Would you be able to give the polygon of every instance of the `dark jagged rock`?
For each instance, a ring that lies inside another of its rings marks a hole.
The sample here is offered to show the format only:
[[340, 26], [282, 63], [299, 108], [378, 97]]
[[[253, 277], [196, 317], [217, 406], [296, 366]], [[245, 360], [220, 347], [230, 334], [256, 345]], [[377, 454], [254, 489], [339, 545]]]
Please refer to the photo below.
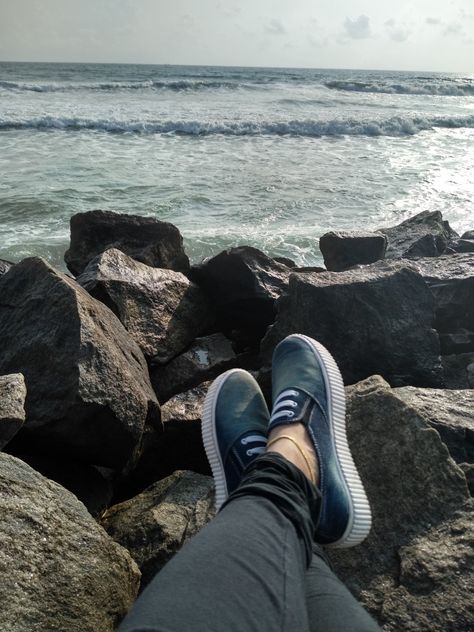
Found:
[[94, 520], [74, 495], [40, 475], [20, 460], [5, 454], [0, 454], [0, 597], [2, 605], [1, 626], [3, 630], [15, 631], [40, 630], [79, 632], [89, 631], [108, 632], [115, 629], [132, 604], [138, 592], [140, 577], [139, 570], [127, 551], [114, 542]]
[[164, 403], [174, 395], [189, 389], [215, 377], [224, 371], [237, 365], [237, 357], [233, 350], [230, 340], [222, 334], [218, 333], [205, 337], [197, 338], [188, 350], [175, 358], [165, 366], [152, 366], [150, 370], [151, 382], [160, 402]]
[[399, 263], [375, 264], [339, 273], [331, 272], [316, 274], [293, 274], [290, 279], [288, 295], [279, 300], [277, 320], [262, 342], [264, 357], [268, 364], [274, 346], [289, 333], [302, 333], [317, 339], [329, 349], [338, 363], [345, 381], [350, 384], [375, 373], [382, 374], [392, 385], [442, 386], [442, 371], [437, 333], [432, 328], [433, 314], [433, 296], [420, 275]]
[[103, 517], [101, 523], [113, 539], [128, 550], [142, 572], [142, 590], [180, 548], [207, 523], [214, 514], [214, 486], [211, 478], [196, 473], [179, 471], [165, 479], [156, 483], [134, 498], [110, 508]]
[[301, 267], [296, 267], [292, 269], [292, 272], [301, 272], [303, 273], [314, 272], [318, 273], [327, 271], [326, 268], [319, 266], [303, 266]]
[[109, 249], [91, 261], [85, 270], [76, 280], [93, 296], [107, 305], [118, 317], [129, 333], [147, 357], [158, 363], [166, 363], [181, 352], [199, 335], [206, 332], [212, 324], [214, 320], [208, 300], [200, 288], [181, 273], [170, 270], [154, 268], [136, 261], [116, 249]]
[[237, 329], [249, 329], [256, 332], [257, 337], [262, 335], [269, 324], [273, 322], [275, 315], [275, 301], [287, 287], [290, 270], [287, 266], [277, 262], [258, 250], [248, 246], [243, 246], [226, 250], [191, 269], [191, 278], [203, 288], [217, 308], [221, 326], [224, 330]]
[[162, 406], [162, 418], [164, 429], [161, 434], [151, 429], [147, 429], [144, 434], [139, 459], [135, 468], [122, 480], [117, 488], [115, 500], [120, 501], [131, 498], [141, 492], [150, 485], [170, 475], [177, 470], [188, 470], [207, 475], [211, 473], [202, 443], [201, 428], [202, 409], [204, 401], [210, 382], [206, 382], [175, 396]]
[[0, 450], [2, 450], [20, 429], [25, 421], [25, 408], [26, 388], [23, 376], [22, 374], [12, 374], [10, 375], [0, 376]]
[[410, 264], [421, 274], [432, 292], [435, 300], [435, 319], [434, 326], [440, 334], [441, 349], [443, 354], [462, 353], [474, 350], [474, 253], [446, 255], [434, 258], [420, 258]]
[[444, 373], [444, 384], [446, 388], [453, 389], [474, 389], [474, 353], [467, 353], [465, 354], [455, 354], [447, 356], [442, 356], [442, 361]]
[[0, 276], [1, 276], [7, 273], [11, 268], [14, 264], [11, 262], [1, 259], [0, 260]]
[[472, 520], [469, 515], [471, 501], [464, 474], [451, 458], [438, 433], [429, 426], [417, 410], [404, 403], [380, 377], [374, 376], [348, 389], [347, 425], [349, 443], [366, 489], [373, 513], [373, 528], [368, 538], [359, 546], [339, 552], [331, 552], [331, 558], [338, 574], [379, 621], [384, 630], [427, 630], [439, 632], [469, 629], [471, 589], [474, 576], [469, 550], [473, 543]]
[[387, 245], [387, 240], [386, 236], [379, 233], [350, 231], [339, 231], [337, 232], [329, 232], [323, 235], [319, 241], [319, 247], [324, 258], [324, 262], [328, 271], [341, 271], [346, 270], [355, 265], [362, 264], [369, 264], [384, 258]]
[[393, 227], [379, 229], [378, 231], [386, 236], [388, 241], [385, 258], [402, 258], [435, 257], [443, 254], [453, 241], [459, 237], [455, 231], [451, 229], [448, 222], [443, 220], [442, 215], [439, 211], [430, 212], [424, 211], [412, 217]]
[[81, 274], [89, 262], [98, 255], [110, 248], [116, 248], [138, 261], [151, 266], [185, 272], [189, 269], [189, 261], [183, 249], [183, 240], [179, 230], [172, 224], [160, 221], [153, 218], [117, 213], [109, 211], [96, 210], [83, 213], [79, 213], [71, 217], [71, 239], [70, 246], [65, 255], [65, 261], [70, 271], [75, 275]]
[[286, 257], [282, 257], [276, 256], [278, 257], [272, 257], [274, 261], [275, 261], [282, 264], [288, 266], [286, 267], [292, 268], [296, 267], [296, 263], [291, 259]]
[[460, 466], [465, 475], [471, 496], [474, 496], [474, 463], [461, 463]]
[[403, 400], [411, 409], [415, 410], [432, 427], [439, 432], [442, 440], [446, 444], [453, 459], [458, 463], [467, 462], [474, 462], [474, 390], [425, 389], [410, 387], [403, 387], [392, 390], [393, 394]]
[[451, 247], [455, 252], [460, 253], [474, 252], [474, 238], [470, 239], [465, 239], [461, 238], [451, 244]]
[[139, 441], [146, 422], [160, 426], [159, 407], [150, 383], [146, 362], [140, 349], [130, 338], [121, 323], [107, 307], [94, 299], [73, 280], [55, 270], [40, 258], [30, 258], [21, 262], [0, 279], [0, 373], [22, 372], [27, 388], [25, 425], [12, 441], [12, 450], [37, 451], [79, 459], [90, 464], [121, 467], [130, 459]]

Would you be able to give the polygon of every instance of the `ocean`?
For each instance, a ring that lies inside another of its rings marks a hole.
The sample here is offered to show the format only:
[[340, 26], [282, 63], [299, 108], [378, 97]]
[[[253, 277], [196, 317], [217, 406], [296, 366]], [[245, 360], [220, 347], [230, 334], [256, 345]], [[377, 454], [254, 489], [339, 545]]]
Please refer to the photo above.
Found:
[[274, 256], [288, 256], [302, 266], [321, 263], [317, 237], [332, 229], [373, 229], [393, 225], [422, 210], [440, 210], [458, 232], [474, 228], [474, 75], [343, 70], [142, 65], [0, 63], [0, 258], [16, 261], [37, 254], [64, 270], [63, 254], [69, 243], [69, 217], [77, 212], [99, 209], [150, 216], [176, 224], [184, 235], [186, 250], [194, 262], [230, 246], [249, 243]]

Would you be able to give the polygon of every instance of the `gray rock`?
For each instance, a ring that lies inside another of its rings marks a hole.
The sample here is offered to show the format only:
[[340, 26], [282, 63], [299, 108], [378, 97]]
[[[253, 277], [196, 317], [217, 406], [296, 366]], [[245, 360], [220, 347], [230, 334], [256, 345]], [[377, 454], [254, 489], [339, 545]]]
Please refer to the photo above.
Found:
[[451, 229], [448, 222], [443, 220], [442, 215], [439, 211], [430, 212], [424, 211], [392, 227], [377, 230], [388, 238], [388, 244], [386, 252], [386, 258], [400, 258], [435, 257], [444, 253], [452, 241], [458, 238], [457, 233]]
[[435, 258], [419, 258], [411, 264], [423, 277], [433, 294], [435, 301], [435, 312], [436, 316], [434, 326], [440, 334], [442, 352], [445, 356], [454, 353], [464, 353], [468, 351], [474, 351], [474, 253], [448, 255]]
[[127, 549], [140, 568], [142, 575], [141, 590], [145, 587], [178, 550], [209, 521], [214, 514], [214, 487], [212, 478], [191, 472], [179, 471], [165, 479], [156, 483], [134, 498], [110, 508], [100, 522], [113, 539]]
[[91, 261], [82, 274], [76, 279], [91, 295], [105, 303], [116, 314], [131, 336], [143, 351], [144, 355], [156, 362], [165, 363], [181, 352], [199, 335], [205, 332], [212, 324], [214, 320], [209, 303], [202, 290], [181, 273], [170, 270], [154, 268], [136, 261], [116, 249], [109, 249]]
[[23, 376], [22, 374], [12, 374], [10, 375], [0, 376], [0, 450], [2, 450], [22, 426], [25, 420], [25, 408], [26, 388]]
[[387, 245], [387, 240], [386, 236], [379, 233], [350, 231], [339, 231], [337, 232], [329, 232], [323, 235], [319, 241], [319, 247], [323, 255], [326, 268], [330, 271], [341, 271], [346, 270], [355, 265], [362, 264], [369, 264], [384, 258]]
[[211, 472], [203, 446], [201, 431], [202, 408], [210, 382], [206, 382], [189, 390], [174, 396], [163, 405], [161, 410], [164, 429], [162, 433], [157, 432], [152, 429], [147, 429], [144, 434], [139, 459], [134, 469], [126, 475], [120, 483], [117, 490], [116, 499], [123, 500], [134, 497], [152, 484], [172, 474], [178, 470], [188, 470], [207, 475]]
[[[372, 508], [374, 526], [369, 536], [360, 546], [342, 551], [331, 551], [331, 558], [339, 575], [368, 609], [375, 615], [386, 631], [413, 630], [429, 630], [433, 632], [443, 632], [447, 629], [467, 630], [468, 627], [446, 628], [446, 621], [466, 621], [469, 605], [464, 583], [456, 594], [454, 587], [459, 580], [460, 561], [467, 558], [463, 535], [460, 542], [456, 535], [458, 515], [464, 520], [464, 512], [469, 509], [470, 497], [464, 474], [451, 458], [438, 433], [432, 429], [415, 409], [405, 404], [380, 377], [374, 376], [347, 389], [348, 399], [347, 413], [348, 439]], [[408, 577], [408, 565], [416, 561], [425, 576], [436, 578], [434, 582], [423, 581], [420, 570], [420, 581], [416, 587]], [[399, 626], [400, 619], [411, 616], [410, 627]], [[436, 544], [444, 537], [443, 552], [439, 558]], [[467, 586], [472, 585], [472, 564], [465, 581]], [[431, 627], [424, 627], [426, 618], [432, 613]], [[433, 547], [420, 545], [433, 539]], [[438, 605], [443, 603], [444, 613]], [[439, 564], [442, 556], [445, 563]]]
[[112, 632], [131, 606], [137, 594], [140, 578], [139, 570], [127, 551], [114, 542], [93, 519], [82, 504], [71, 493], [40, 475], [20, 460], [5, 454], [0, 454], [0, 597], [2, 605], [1, 629], [11, 632]]
[[442, 361], [444, 373], [443, 381], [446, 388], [455, 389], [474, 389], [474, 352], [456, 355], [442, 356]]
[[470, 502], [464, 509], [456, 512], [450, 520], [415, 538], [409, 545], [401, 547], [398, 553], [400, 569], [399, 576], [399, 586], [385, 596], [383, 607], [383, 619], [388, 622], [384, 627], [385, 632], [422, 632], [456, 632], [472, 630], [474, 623], [474, 608], [472, 602], [472, 587], [474, 579], [474, 525], [473, 506]]
[[315, 274], [291, 274], [288, 295], [279, 300], [277, 321], [269, 331], [261, 345], [268, 364], [275, 345], [287, 335], [293, 333], [302, 333], [317, 339], [329, 349], [338, 363], [346, 383], [353, 383], [375, 373], [381, 374], [393, 385], [441, 386], [442, 374], [438, 337], [432, 326], [434, 316], [432, 295], [420, 275], [398, 263], [376, 264], [338, 273], [330, 272]]
[[286, 267], [292, 268], [296, 267], [296, 262], [291, 259], [287, 257], [279, 256], [275, 256], [277, 257], [272, 257], [274, 261], [275, 261], [282, 264], [288, 266]]
[[237, 357], [232, 348], [231, 343], [223, 334], [218, 333], [196, 339], [189, 349], [164, 366], [157, 366], [151, 367], [150, 373], [152, 384], [160, 402], [164, 403], [174, 395], [189, 389], [207, 380], [212, 379], [224, 371], [236, 365]]
[[474, 252], [474, 238], [466, 239], [461, 238], [451, 244], [451, 248], [458, 253], [463, 253]]
[[160, 426], [159, 407], [150, 383], [147, 366], [141, 350], [130, 338], [121, 323], [109, 309], [94, 299], [73, 280], [53, 269], [43, 259], [31, 258], [21, 262], [0, 279], [0, 373], [23, 372], [27, 388], [25, 425], [13, 440], [16, 450], [41, 451], [78, 459], [90, 464], [121, 467], [130, 459], [140, 439], [146, 422]]
[[461, 240], [462, 239], [474, 240], [474, 230], [467, 230], [469, 231], [465, 231], [461, 236]]
[[164, 404], [161, 410], [164, 428], [187, 426], [191, 424], [200, 423], [202, 416], [202, 410], [206, 394], [211, 382], [208, 381], [184, 392], [178, 394], [173, 397]]
[[11, 262], [1, 259], [0, 260], [0, 276], [7, 273], [14, 264]]
[[72, 459], [63, 459], [53, 454], [35, 454], [33, 451], [29, 453], [17, 453], [13, 454], [42, 475], [55, 482], [74, 494], [84, 505], [94, 518], [98, 518], [111, 505], [114, 494], [113, 480], [116, 473], [110, 469], [92, 466]]
[[474, 462], [474, 390], [421, 389], [408, 386], [392, 390], [393, 394], [400, 398], [432, 427], [439, 432], [442, 440], [446, 444], [453, 459], [458, 463], [467, 462]]
[[217, 308], [222, 329], [251, 329], [263, 333], [266, 327], [273, 322], [275, 315], [275, 301], [286, 289], [291, 271], [288, 266], [278, 262], [253, 247], [243, 246], [226, 250], [215, 256], [192, 268], [191, 276], [207, 293]]
[[471, 496], [474, 496], [474, 463], [460, 463], [459, 465], [466, 477], [467, 482], [470, 492]]
[[178, 229], [172, 224], [147, 217], [117, 213], [109, 211], [95, 210], [72, 216], [70, 221], [71, 231], [71, 239], [70, 246], [65, 255], [65, 261], [70, 271], [75, 275], [81, 274], [89, 262], [98, 255], [110, 248], [115, 248], [123, 252], [136, 260], [151, 266], [185, 272], [189, 269], [189, 261], [183, 249], [183, 239]]

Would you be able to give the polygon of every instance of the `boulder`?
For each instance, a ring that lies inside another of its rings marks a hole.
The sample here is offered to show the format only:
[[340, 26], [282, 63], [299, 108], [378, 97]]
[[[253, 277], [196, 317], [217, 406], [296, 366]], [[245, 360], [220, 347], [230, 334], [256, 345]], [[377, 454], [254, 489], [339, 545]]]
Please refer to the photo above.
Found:
[[249, 329], [256, 332], [257, 336], [263, 334], [266, 327], [273, 322], [275, 315], [275, 301], [286, 289], [291, 271], [287, 266], [272, 259], [257, 249], [247, 246], [243, 246], [226, 250], [191, 269], [191, 278], [203, 288], [217, 308], [222, 329]]
[[146, 422], [160, 426], [159, 406], [151, 386], [145, 359], [137, 344], [131, 340], [121, 323], [107, 307], [94, 299], [72, 279], [54, 269], [41, 258], [29, 258], [14, 266], [0, 281], [0, 373], [23, 372], [27, 388], [25, 424], [12, 443], [17, 451], [52, 454], [56, 457], [77, 459], [90, 464], [122, 468], [131, 457], [140, 440]]
[[115, 248], [123, 252], [136, 260], [153, 267], [164, 268], [185, 272], [189, 269], [189, 260], [183, 249], [183, 240], [178, 228], [172, 224], [160, 221], [154, 218], [98, 210], [73, 215], [70, 220], [71, 236], [70, 246], [65, 255], [65, 261], [70, 271], [75, 275], [81, 274], [89, 262], [98, 255], [110, 248]]
[[474, 252], [474, 238], [466, 239], [461, 238], [451, 243], [451, 247], [455, 252], [459, 253], [463, 253]]
[[9, 271], [11, 267], [13, 267], [14, 264], [11, 262], [1, 259], [0, 260], [0, 276], [1, 276]]
[[107, 305], [118, 317], [133, 339], [140, 347], [147, 358], [159, 363], [166, 363], [181, 352], [199, 335], [205, 332], [214, 322], [209, 302], [199, 287], [190, 281], [184, 274], [171, 270], [154, 268], [136, 261], [117, 249], [109, 249], [91, 261], [85, 271], [75, 280], [93, 296]]
[[379, 229], [378, 232], [384, 234], [388, 240], [386, 259], [393, 258], [435, 257], [444, 253], [451, 243], [459, 237], [455, 231], [451, 229], [448, 222], [443, 220], [441, 212], [437, 211], [432, 212], [424, 211], [392, 227]]
[[393, 385], [441, 386], [442, 376], [438, 337], [432, 326], [434, 317], [432, 294], [419, 274], [397, 262], [389, 264], [375, 264], [343, 272], [291, 274], [288, 295], [279, 300], [277, 320], [262, 343], [264, 357], [269, 365], [273, 347], [290, 333], [300, 333], [313, 337], [326, 346], [336, 359], [346, 383], [352, 383], [376, 373], [381, 374]]
[[297, 265], [295, 261], [287, 257], [281, 256], [276, 256], [271, 258], [275, 261], [284, 265], [285, 265], [290, 268], [294, 268]]
[[393, 394], [401, 399], [433, 428], [438, 431], [443, 441], [447, 446], [452, 457], [457, 463], [468, 462], [474, 463], [474, 390], [423, 389], [408, 386], [392, 390]]
[[379, 233], [350, 231], [327, 232], [319, 239], [319, 247], [323, 255], [326, 268], [330, 271], [341, 271], [346, 270], [355, 265], [362, 264], [369, 264], [384, 258], [387, 245], [387, 239], [385, 235]]
[[100, 522], [113, 539], [128, 550], [142, 572], [141, 590], [145, 587], [180, 548], [208, 522], [214, 514], [214, 486], [212, 478], [191, 472], [179, 471], [156, 483], [134, 498], [110, 508]]
[[444, 373], [443, 383], [446, 388], [453, 389], [474, 389], [474, 352], [462, 354], [455, 354], [447, 356], [442, 356], [442, 361]]
[[434, 326], [440, 335], [441, 350], [444, 355], [474, 351], [474, 253], [454, 254], [433, 258], [419, 258], [411, 264], [422, 276], [428, 285], [435, 299], [435, 316]]
[[474, 240], [474, 230], [467, 230], [469, 231], [466, 231], [461, 235], [461, 239], [472, 240]]
[[175, 358], [165, 366], [151, 366], [150, 373], [152, 384], [160, 402], [164, 403], [174, 395], [189, 389], [207, 380], [212, 379], [229, 368], [235, 366], [237, 362], [237, 357], [233, 350], [231, 342], [223, 334], [217, 333], [212, 335], [196, 339], [189, 349]]
[[375, 376], [348, 388], [347, 417], [348, 439], [372, 508], [373, 526], [368, 538], [360, 546], [342, 551], [331, 551], [331, 558], [337, 573], [387, 631], [396, 632], [403, 630], [439, 632], [469, 629], [471, 591], [474, 568], [467, 558], [467, 547], [472, 545], [472, 523], [468, 525], [467, 515], [471, 500], [464, 474], [451, 458], [438, 433], [429, 426], [421, 415], [393, 392], [382, 378]]
[[473, 564], [474, 532], [473, 504], [468, 504], [464, 510], [457, 511], [450, 520], [416, 537], [409, 545], [400, 547], [398, 553], [400, 570], [398, 579], [399, 585], [391, 594], [387, 594], [383, 603], [383, 620], [390, 623], [383, 628], [389, 632], [397, 632], [401, 630], [408, 632], [456, 632], [472, 630], [474, 622], [474, 610], [472, 606], [472, 584], [474, 580]]
[[162, 418], [164, 429], [162, 433], [147, 428], [143, 436], [140, 457], [135, 468], [123, 478], [117, 488], [115, 500], [120, 501], [128, 499], [138, 494], [153, 483], [166, 477], [178, 470], [188, 470], [207, 475], [211, 473], [203, 445], [201, 431], [202, 410], [204, 401], [210, 382], [206, 382], [187, 391], [174, 396], [162, 406]]
[[93, 519], [82, 504], [69, 492], [36, 472], [20, 460], [5, 454], [0, 454], [0, 597], [2, 605], [1, 629], [15, 632], [47, 630], [53, 632], [112, 632], [124, 617], [137, 595], [140, 578], [139, 570], [127, 551], [113, 541]]
[[0, 450], [2, 450], [22, 426], [25, 420], [25, 408], [26, 388], [24, 378], [22, 374], [14, 374], [10, 375], [0, 376]]
[[471, 496], [474, 496], [474, 463], [461, 463], [460, 466], [461, 470], [464, 472], [467, 482], [468, 486]]
[[92, 516], [97, 519], [111, 504], [114, 494], [114, 471], [107, 469], [86, 464], [76, 460], [68, 459], [63, 459], [49, 455], [19, 452], [12, 455], [20, 459], [39, 473], [70, 491], [81, 501]]

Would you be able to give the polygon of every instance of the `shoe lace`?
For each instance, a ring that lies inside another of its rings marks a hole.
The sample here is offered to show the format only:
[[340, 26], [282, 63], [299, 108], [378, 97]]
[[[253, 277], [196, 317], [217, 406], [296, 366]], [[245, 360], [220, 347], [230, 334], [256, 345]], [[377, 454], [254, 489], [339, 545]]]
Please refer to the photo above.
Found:
[[240, 443], [245, 446], [254, 443], [260, 443], [261, 445], [254, 447], [249, 447], [246, 451], [246, 455], [250, 457], [264, 452], [266, 448], [266, 443], [267, 441], [265, 437], [261, 435], [249, 435], [242, 438]]
[[299, 393], [292, 389], [287, 389], [278, 396], [273, 407], [270, 423], [284, 417], [290, 419], [294, 417], [296, 412], [294, 410], [299, 404], [291, 398], [297, 397]]

